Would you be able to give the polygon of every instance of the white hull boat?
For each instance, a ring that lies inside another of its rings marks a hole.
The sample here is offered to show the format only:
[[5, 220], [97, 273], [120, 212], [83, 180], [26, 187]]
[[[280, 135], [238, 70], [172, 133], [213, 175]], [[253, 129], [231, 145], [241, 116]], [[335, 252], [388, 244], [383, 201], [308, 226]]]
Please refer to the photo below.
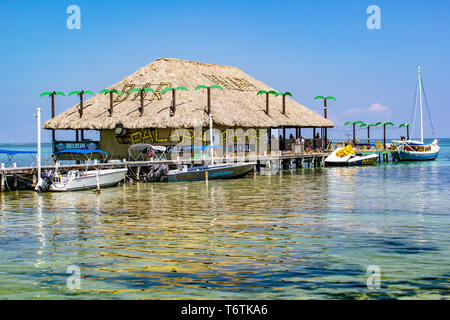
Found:
[[48, 191], [54, 191], [59, 192], [84, 190], [98, 188], [102, 188], [114, 186], [120, 183], [124, 179], [128, 169], [124, 168], [112, 169], [96, 170], [82, 171], [74, 170], [70, 171], [65, 175], [57, 175], [52, 171], [45, 172], [34, 189], [41, 192]]
[[[398, 144], [397, 150], [392, 154], [393, 158], [398, 161], [425, 161], [434, 160], [438, 157], [440, 150], [437, 139], [434, 139], [432, 143], [428, 145], [424, 145], [424, 139], [423, 114], [422, 95], [423, 87], [421, 77], [421, 70], [419, 65], [418, 72], [418, 90], [419, 100], [420, 122], [420, 141], [415, 141], [411, 140], [405, 141], [396, 141]], [[428, 106], [426, 102], [426, 106], [428, 110]], [[433, 136], [434, 134], [434, 128], [433, 130]], [[431, 122], [431, 116], [430, 119]]]
[[325, 159], [325, 166], [350, 166], [367, 165], [371, 165], [376, 164], [377, 157], [379, 156], [375, 154], [371, 154], [362, 156], [355, 155], [354, 151], [348, 152], [343, 152], [350, 150], [347, 146], [347, 149], [343, 148], [338, 148], [331, 154]]

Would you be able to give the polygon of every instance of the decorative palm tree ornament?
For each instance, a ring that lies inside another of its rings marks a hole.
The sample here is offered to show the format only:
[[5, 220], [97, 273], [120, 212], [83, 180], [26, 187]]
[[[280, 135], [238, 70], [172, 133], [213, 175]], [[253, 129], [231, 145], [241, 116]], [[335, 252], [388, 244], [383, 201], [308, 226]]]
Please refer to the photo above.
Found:
[[130, 90], [129, 93], [135, 92], [139, 92], [140, 96], [140, 106], [139, 108], [140, 116], [142, 116], [144, 112], [144, 97], [146, 92], [150, 92], [155, 93], [155, 90], [154, 90], [150, 88], [141, 88], [143, 89], [138, 88], [134, 88]]
[[389, 125], [394, 126], [394, 123], [390, 122], [385, 122], [387, 123], [382, 123], [383, 125], [383, 138], [384, 136], [383, 141], [384, 141], [383, 144], [384, 149], [386, 149], [386, 126]]
[[277, 96], [281, 95], [282, 97], [282, 114], [286, 114], [285, 102], [285, 98], [287, 95], [292, 97], [293, 95], [289, 92], [281, 93], [283, 92], [279, 92], [278, 91]]
[[204, 85], [200, 85], [196, 87], [195, 90], [202, 89], [207, 89], [207, 111], [208, 115], [211, 114], [211, 96], [210, 92], [212, 88], [216, 88], [217, 89], [223, 90], [224, 89], [220, 86], [216, 85], [208, 86]]
[[275, 96], [276, 97], [278, 95], [276, 91], [271, 90], [269, 91], [261, 90], [257, 92], [257, 95], [260, 95], [265, 94], [266, 96], [266, 108], [265, 112], [268, 116], [269, 114], [269, 94], [271, 94]]
[[83, 115], [83, 107], [84, 99], [83, 101], [84, 94], [89, 94], [93, 96], [94, 96], [94, 93], [90, 91], [86, 90], [82, 90], [80, 91], [73, 91], [68, 94], [68, 96], [70, 96], [74, 94], [77, 94], [79, 96], [80, 100], [80, 110], [79, 108], [80, 119]]
[[176, 93], [175, 95], [176, 90], [183, 90], [188, 91], [188, 89], [186, 87], [180, 86], [175, 88], [170, 87], [166, 88], [161, 91], [161, 94], [163, 94], [168, 91], [172, 91], [172, 105], [170, 109], [170, 115], [171, 117], [175, 115], [176, 107]]
[[[318, 96], [314, 97], [314, 100], [321, 99], [323, 99], [324, 103], [324, 118], [327, 119], [327, 100], [330, 99], [336, 101], [336, 100], [337, 99], [332, 96]], [[327, 142], [327, 128], [322, 129], [324, 130], [322, 136], [324, 139], [326, 145]]]
[[123, 94], [120, 90], [114, 89], [108, 90], [110, 89], [104, 89], [99, 92], [100, 93], [109, 94], [110, 96], [110, 106], [109, 113], [111, 117], [113, 113], [113, 102], [114, 104], [113, 95], [115, 93], [120, 95], [124, 95]]
[[407, 135], [406, 141], [407, 140], [411, 139], [409, 137], [409, 131], [410, 123], [403, 123], [399, 125], [399, 128], [404, 127], [406, 127]]
[[[59, 91], [54, 91], [50, 92], [42, 92], [40, 95], [40, 97], [47, 95], [51, 98], [51, 117], [54, 118], [55, 116], [55, 97], [56, 95], [60, 95], [65, 96], [65, 95], [63, 92]], [[52, 129], [52, 141], [55, 141], [55, 131], [56, 130]]]

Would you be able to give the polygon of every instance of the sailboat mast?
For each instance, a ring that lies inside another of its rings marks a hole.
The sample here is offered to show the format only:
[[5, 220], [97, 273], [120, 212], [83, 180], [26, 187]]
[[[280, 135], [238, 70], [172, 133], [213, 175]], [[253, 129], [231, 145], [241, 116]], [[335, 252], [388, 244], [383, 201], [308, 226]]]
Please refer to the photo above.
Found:
[[418, 68], [418, 72], [419, 90], [419, 96], [420, 112], [421, 130], [421, 141], [423, 144], [423, 120], [422, 103], [422, 88], [421, 73], [421, 69], [419, 64]]

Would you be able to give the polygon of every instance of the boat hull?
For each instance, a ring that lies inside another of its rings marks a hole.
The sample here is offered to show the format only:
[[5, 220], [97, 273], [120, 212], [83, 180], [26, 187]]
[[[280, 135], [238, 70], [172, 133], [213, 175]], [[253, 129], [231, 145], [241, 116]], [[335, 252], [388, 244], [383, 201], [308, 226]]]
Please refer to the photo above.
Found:
[[327, 167], [333, 166], [337, 167], [339, 166], [343, 167], [350, 166], [358, 166], [371, 165], [375, 165], [377, 160], [378, 156], [362, 159], [348, 160], [349, 161], [340, 162], [326, 161], [325, 163]]
[[[97, 177], [95, 171], [89, 171], [83, 176], [82, 176], [68, 180], [68, 181], [61, 180], [61, 182], [55, 182], [50, 186], [49, 191], [56, 192], [79, 191], [84, 190], [93, 189], [97, 188]], [[98, 175], [98, 184], [100, 188], [103, 188], [115, 186], [121, 182], [125, 177], [128, 170], [124, 168], [119, 169], [101, 170]]]
[[372, 154], [361, 156], [356, 156], [352, 154], [343, 156], [341, 157], [337, 155], [342, 148], [337, 149], [330, 155], [325, 159], [325, 164], [327, 167], [340, 166], [345, 166], [343, 167], [351, 166], [372, 165], [376, 164], [377, 158], [378, 160], [378, 155]]
[[209, 166], [199, 167], [198, 169], [194, 168], [188, 171], [180, 171], [173, 173], [169, 173], [167, 176], [167, 181], [170, 182], [193, 181], [204, 181], [207, 177], [208, 180], [223, 179], [231, 179], [242, 178], [254, 169], [256, 163], [243, 163], [241, 164], [234, 164], [214, 166]]
[[[413, 150], [413, 148], [418, 148], [411, 145], [406, 144], [406, 146], [402, 145], [396, 151], [392, 153], [393, 158], [398, 161], [429, 161], [434, 160], [439, 156], [440, 148], [437, 143], [439, 142], [435, 139], [432, 144], [424, 146], [422, 147], [430, 149], [426, 151], [421, 151]], [[409, 148], [409, 150], [405, 150], [405, 148]]]
[[394, 153], [393, 154], [394, 159], [398, 161], [428, 161], [435, 160], [439, 154], [439, 151], [434, 153], [429, 153], [413, 152], [403, 151], [399, 150]]

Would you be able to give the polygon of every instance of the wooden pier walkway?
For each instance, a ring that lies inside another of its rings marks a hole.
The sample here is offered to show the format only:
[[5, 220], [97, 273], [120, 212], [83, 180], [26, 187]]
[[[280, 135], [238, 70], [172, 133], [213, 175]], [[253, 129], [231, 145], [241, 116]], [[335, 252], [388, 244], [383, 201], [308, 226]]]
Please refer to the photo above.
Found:
[[[42, 173], [46, 170], [58, 170], [63, 173], [72, 170], [89, 170], [112, 168], [129, 168], [128, 176], [131, 179], [139, 181], [140, 171], [147, 171], [153, 166], [159, 164], [164, 164], [170, 167], [175, 167], [179, 165], [202, 165], [210, 163], [208, 159], [192, 159], [182, 158], [179, 160], [162, 160], [140, 161], [112, 160], [108, 162], [98, 163], [91, 163], [61, 165], [41, 166]], [[275, 155], [216, 158], [214, 158], [214, 163], [239, 162], [257, 162], [257, 169], [264, 167], [271, 168], [274, 163], [279, 168], [290, 168], [295, 164], [296, 168], [311, 167], [320, 167], [324, 166], [324, 160], [331, 152], [314, 152], [299, 154], [293, 154], [289, 152], [282, 152]], [[12, 167], [4, 168], [3, 165], [0, 169], [0, 192], [21, 189], [29, 189], [34, 187], [37, 181], [37, 166], [21, 167]]]

